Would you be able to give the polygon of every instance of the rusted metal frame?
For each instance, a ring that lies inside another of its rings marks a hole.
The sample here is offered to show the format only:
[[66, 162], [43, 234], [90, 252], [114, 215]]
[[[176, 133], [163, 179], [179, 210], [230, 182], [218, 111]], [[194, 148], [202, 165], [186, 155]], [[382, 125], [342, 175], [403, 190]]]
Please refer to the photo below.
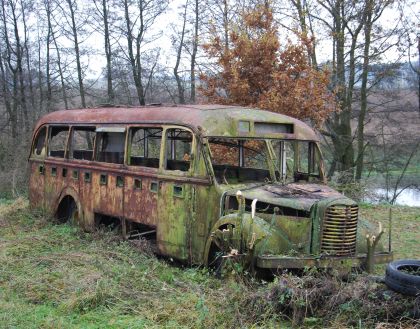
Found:
[[[70, 155], [74, 150], [74, 146], [73, 143], [74, 139], [73, 137], [75, 128], [80, 127], [84, 128], [82, 127], [88, 128], [86, 127], [92, 128], [96, 128], [96, 126], [95, 125], [91, 125], [88, 124], [84, 125], [72, 125], [70, 126], [69, 139], [70, 143], [69, 147], [69, 151]], [[93, 142], [92, 151], [92, 159], [90, 160], [81, 160], [84, 161], [95, 161], [96, 159], [96, 143], [97, 139], [96, 136], [96, 131], [95, 133], [95, 137]], [[78, 159], [70, 158], [70, 156], [68, 156], [68, 159], [73, 161], [76, 160], [80, 160], [82, 159]]]
[[46, 158], [50, 157], [49, 156], [49, 143], [51, 139], [51, 135], [52, 129], [50, 128], [57, 127], [68, 127], [66, 141], [64, 147], [64, 155], [63, 159], [68, 159], [69, 146], [70, 130], [72, 126], [71, 124], [61, 123], [57, 124], [53, 123], [52, 124], [48, 124], [48, 131], [47, 140], [48, 140], [46, 148]]
[[[264, 141], [267, 151], [266, 163], [268, 167], [271, 178], [273, 182], [277, 182], [275, 171], [275, 167], [274, 163], [275, 159], [273, 157], [274, 152], [269, 149], [270, 145], [269, 140], [271, 139], [266, 139], [258, 137], [253, 137], [231, 136], [205, 136], [206, 141], [205, 145], [207, 150], [208, 159], [211, 169], [211, 174], [215, 184], [218, 186], [220, 185], [214, 177], [215, 177], [213, 169], [212, 160], [211, 149], [208, 141], [209, 137], [211, 139], [215, 138], [220, 139], [234, 139], [238, 141], [239, 161], [240, 167], [242, 167], [241, 162], [243, 163], [243, 159], [242, 162], [240, 158], [244, 156], [243, 151], [243, 145], [240, 144], [241, 141], [248, 140], [260, 140]], [[242, 154], [241, 152], [242, 149]]]
[[270, 139], [264, 139], [265, 144], [266, 148], [268, 154], [266, 159], [269, 170], [270, 175], [272, 180], [272, 182], [278, 182], [275, 172], [276, 171], [275, 164], [276, 156], [275, 158], [275, 153], [269, 140]]
[[308, 172], [309, 176], [314, 172], [315, 164], [315, 147], [313, 142], [309, 142], [308, 147]]
[[130, 238], [139, 237], [139, 238], [150, 234], [156, 233], [156, 229], [155, 229], [153, 230], [152, 230], [140, 233], [134, 234], [130, 234], [129, 238], [130, 236]]
[[324, 161], [321, 161], [323, 158], [322, 152], [320, 147], [319, 142], [313, 142], [315, 143], [316, 151], [314, 152], [318, 152], [318, 160], [320, 180], [326, 185], [327, 183], [327, 179], [325, 173], [325, 166]]
[[[28, 161], [32, 158], [33, 154], [34, 146], [36, 137], [37, 137], [39, 132], [45, 127], [46, 129], [46, 134], [44, 142], [44, 145], [47, 153], [47, 142], [49, 134], [48, 131], [48, 125], [46, 124], [42, 124], [33, 132], [31, 141], [31, 147], [29, 151], [29, 154], [27, 158]], [[37, 158], [45, 158], [46, 154], [45, 155], [44, 157], [40, 156]]]
[[[174, 170], [165, 169], [167, 161], [166, 151], [166, 147], [168, 142], [167, 133], [168, 135], [168, 130], [173, 129], [181, 129], [190, 132], [192, 136], [191, 147], [191, 156], [190, 167], [187, 172], [182, 172], [176, 171], [176, 176], [192, 176], [196, 168], [195, 164], [197, 156], [196, 155], [196, 150], [197, 146], [195, 134], [193, 130], [184, 128], [184, 127], [180, 128], [179, 126], [175, 125], [165, 125], [163, 128], [161, 146], [160, 160], [159, 167], [159, 172], [163, 173], [163, 174], [167, 173], [174, 174]], [[171, 153], [172, 151], [172, 145], [171, 147]], [[172, 139], [171, 142], [172, 144]]]
[[197, 140], [199, 140], [199, 142], [197, 142], [197, 147], [200, 146], [200, 151], [202, 154], [204, 163], [205, 163], [207, 174], [208, 172], [208, 178], [210, 178], [210, 185], [214, 183], [217, 187], [217, 181], [215, 177], [211, 160], [211, 152], [207, 138], [202, 136], [199, 132], [196, 136], [197, 136]]

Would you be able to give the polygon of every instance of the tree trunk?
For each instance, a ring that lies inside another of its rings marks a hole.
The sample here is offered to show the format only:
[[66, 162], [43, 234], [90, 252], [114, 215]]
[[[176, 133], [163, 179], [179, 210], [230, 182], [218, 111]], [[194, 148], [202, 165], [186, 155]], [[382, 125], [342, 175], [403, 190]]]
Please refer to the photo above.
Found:
[[16, 64], [17, 72], [19, 83], [19, 101], [23, 117], [24, 125], [24, 130], [26, 133], [29, 132], [29, 120], [26, 101], [25, 88], [23, 73], [23, 68], [22, 63], [23, 59], [22, 48], [18, 27], [16, 12], [16, 4], [11, 3], [12, 15], [14, 32], [16, 47], [14, 51], [16, 58]]
[[24, 2], [21, 0], [22, 16], [24, 31], [24, 44], [26, 60], [27, 74], [28, 75], [29, 87], [31, 106], [31, 121], [33, 121], [34, 117], [33, 112], [36, 111], [35, 100], [34, 90], [33, 85], [31, 69], [30, 62], [30, 54], [28, 44], [28, 31], [26, 23], [25, 11]]
[[46, 41], [46, 78], [47, 88], [46, 103], [47, 101], [46, 108], [47, 112], [51, 112], [52, 90], [51, 82], [50, 61], [50, 48], [51, 38], [53, 31], [52, 32], [51, 15], [50, 3], [49, 0], [45, 1], [45, 8], [47, 16], [47, 29], [48, 29]]
[[180, 104], [185, 104], [184, 88], [182, 84], [181, 78], [179, 75], [179, 67], [182, 53], [182, 49], [184, 46], [185, 29], [186, 25], [186, 16], [188, 4], [188, 0], [187, 0], [185, 6], [183, 16], [183, 25], [180, 38], [180, 42], [177, 51], [176, 63], [174, 68], [173, 70], [177, 85], [178, 93], [178, 100]]
[[66, 89], [65, 81], [64, 79], [63, 72], [61, 64], [61, 57], [57, 42], [54, 32], [55, 31], [51, 31], [52, 35], [53, 42], [56, 49], [57, 57], [57, 63], [59, 71], [60, 80], [62, 89], [63, 100], [65, 105], [65, 109], [67, 109], [69, 108], [68, 103]]
[[0, 57], [0, 63], [1, 83], [1, 87], [5, 104], [5, 108], [10, 120], [11, 124], [11, 136], [15, 138], [17, 134], [16, 133], [16, 129], [17, 129], [15, 121], [11, 119], [15, 116], [14, 115], [10, 100], [10, 92], [8, 86], [5, 69], [3, 63], [3, 59], [4, 58]]
[[195, 12], [194, 32], [192, 48], [191, 59], [190, 78], [191, 94], [190, 99], [191, 103], [195, 103], [196, 101], [196, 77], [195, 72], [196, 58], [198, 47], [198, 34], [199, 16], [198, 12], [199, 8], [198, 9], [199, 0], [195, 0], [195, 5], [194, 14]]
[[77, 73], [78, 78], [81, 101], [82, 108], [86, 108], [85, 96], [85, 92], [83, 82], [83, 77], [80, 59], [80, 55], [78, 37], [76, 24], [75, 19], [74, 7], [73, 6], [72, 0], [67, 0], [70, 12], [71, 22], [72, 26], [71, 26], [73, 37], [75, 53], [76, 57]]
[[103, 17], [104, 25], [104, 32], [105, 48], [105, 52], [107, 64], [107, 87], [108, 103], [114, 103], [115, 99], [115, 95], [113, 90], [112, 71], [112, 52], [110, 40], [109, 26], [108, 19], [108, 15], [107, 0], [102, 0]]
[[37, 32], [38, 40], [38, 69], [37, 76], [38, 80], [39, 96], [39, 101], [38, 105], [39, 111], [38, 115], [40, 115], [42, 112], [44, 97], [43, 91], [42, 76], [42, 71], [41, 48], [41, 39], [39, 33], [39, 27]]
[[[309, 19], [309, 12], [307, 4], [307, 2], [303, 0], [304, 1], [298, 0], [292, 0], [292, 3], [295, 7], [297, 11], [299, 20], [299, 24], [301, 29], [302, 34], [306, 37], [308, 37], [309, 36], [307, 23], [306, 24], [306, 20], [307, 16]], [[312, 67], [316, 68], [317, 66], [317, 62], [315, 50], [315, 46], [314, 44], [307, 48], [308, 54], [311, 64]]]
[[[137, 94], [138, 99], [140, 105], [145, 105], [144, 90], [141, 77], [142, 70], [140, 58], [140, 42], [143, 32], [141, 27], [139, 32], [137, 38], [135, 38], [136, 44], [136, 54], [134, 54], [133, 44], [134, 40], [132, 33], [132, 28], [129, 14], [129, 10], [128, 1], [124, 0], [124, 9], [126, 22], [127, 34], [127, 42], [129, 59], [130, 63]], [[142, 12], [140, 12], [140, 18], [142, 22]], [[142, 2], [140, 0], [140, 7]], [[140, 25], [143, 26], [143, 24]]]
[[365, 40], [364, 47], [363, 55], [362, 74], [362, 81], [360, 93], [361, 93], [361, 104], [360, 111], [358, 119], [357, 134], [357, 147], [356, 176], [356, 180], [360, 180], [362, 176], [364, 160], [364, 130], [365, 118], [367, 110], [367, 87], [368, 79], [369, 61], [370, 59], [369, 54], [371, 38], [372, 24], [372, 16], [373, 4], [374, 0], [368, 0], [366, 3], [366, 9], [364, 33]]

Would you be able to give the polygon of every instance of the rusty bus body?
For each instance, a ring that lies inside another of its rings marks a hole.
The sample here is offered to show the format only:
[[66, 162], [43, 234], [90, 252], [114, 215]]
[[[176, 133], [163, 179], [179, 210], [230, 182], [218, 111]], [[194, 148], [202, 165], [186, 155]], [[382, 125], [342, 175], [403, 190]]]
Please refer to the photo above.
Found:
[[[358, 204], [325, 185], [323, 164], [317, 136], [312, 129], [301, 121], [282, 115], [256, 109], [211, 105], [176, 106], [154, 106], [135, 108], [100, 108], [59, 111], [48, 114], [39, 120], [34, 131], [31, 153], [30, 202], [32, 207], [40, 207], [64, 221], [72, 220], [87, 230], [93, 230], [96, 225], [113, 219], [121, 226], [124, 236], [154, 236], [158, 253], [190, 263], [211, 265], [227, 258], [240, 258], [243, 263], [258, 268], [301, 268], [309, 266], [333, 267], [345, 264], [350, 267], [361, 266], [366, 259], [366, 236], [372, 228], [358, 218]], [[380, 250], [372, 256], [376, 263], [386, 262], [392, 259], [392, 253]]]

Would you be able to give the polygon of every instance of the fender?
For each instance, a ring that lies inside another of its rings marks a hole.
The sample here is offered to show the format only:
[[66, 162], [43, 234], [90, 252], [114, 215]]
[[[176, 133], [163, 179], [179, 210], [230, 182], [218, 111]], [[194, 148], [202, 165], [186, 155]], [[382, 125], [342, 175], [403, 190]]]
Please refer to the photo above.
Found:
[[84, 217], [83, 208], [79, 199], [78, 193], [74, 188], [66, 186], [61, 192], [55, 202], [53, 207], [54, 211], [54, 215], [57, 213], [59, 205], [66, 196], [71, 196], [75, 202], [77, 206], [79, 214], [79, 221], [81, 222], [77, 223], [83, 227], [84, 227]]
[[227, 227], [230, 225], [235, 229], [241, 229], [230, 233], [234, 235], [235, 244], [237, 242], [239, 250], [241, 245], [248, 253], [250, 249], [258, 250], [261, 245], [260, 242], [265, 241], [265, 238], [270, 236], [270, 225], [263, 219], [256, 216], [253, 220], [250, 213], [245, 213], [241, 219], [237, 213], [231, 214], [221, 217], [213, 226], [207, 239], [204, 251], [204, 263], [207, 267], [211, 245], [214, 240], [214, 233], [223, 227]]
[[[234, 227], [238, 227], [240, 224], [240, 219], [239, 219], [237, 214], [230, 214], [219, 218], [213, 226], [207, 239], [205, 244], [204, 253], [203, 257], [205, 266], [208, 266], [208, 260], [211, 244], [213, 241], [213, 233], [221, 227], [229, 224], [233, 226]], [[242, 234], [241, 231], [240, 234]]]

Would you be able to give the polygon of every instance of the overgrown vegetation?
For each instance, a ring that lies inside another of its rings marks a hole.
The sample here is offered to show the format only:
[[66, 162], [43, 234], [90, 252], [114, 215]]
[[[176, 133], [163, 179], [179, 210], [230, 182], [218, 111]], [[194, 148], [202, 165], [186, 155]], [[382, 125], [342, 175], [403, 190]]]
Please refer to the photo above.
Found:
[[[105, 328], [128, 327], [132, 328], [167, 327], [213, 327], [217, 328], [310, 326], [319, 327], [376, 327], [386, 328], [403, 325], [408, 328], [420, 325], [414, 312], [419, 309], [419, 298], [406, 297], [390, 291], [381, 283], [365, 275], [351, 275], [345, 278], [309, 271], [301, 277], [283, 273], [270, 283], [258, 282], [249, 278], [234, 277], [218, 280], [202, 268], [185, 268], [157, 258], [151, 254], [146, 242], [126, 242], [111, 232], [85, 233], [75, 227], [53, 223], [39, 213], [29, 212], [26, 199], [8, 200], [1, 199], [0, 205], [0, 323], [2, 328], [67, 328], [72, 327]], [[394, 211], [394, 232], [399, 238], [394, 242], [397, 258], [408, 258], [418, 255], [418, 227], [420, 220], [418, 209], [399, 207]], [[382, 206], [362, 207], [362, 212], [378, 220], [387, 217], [387, 208]]]

